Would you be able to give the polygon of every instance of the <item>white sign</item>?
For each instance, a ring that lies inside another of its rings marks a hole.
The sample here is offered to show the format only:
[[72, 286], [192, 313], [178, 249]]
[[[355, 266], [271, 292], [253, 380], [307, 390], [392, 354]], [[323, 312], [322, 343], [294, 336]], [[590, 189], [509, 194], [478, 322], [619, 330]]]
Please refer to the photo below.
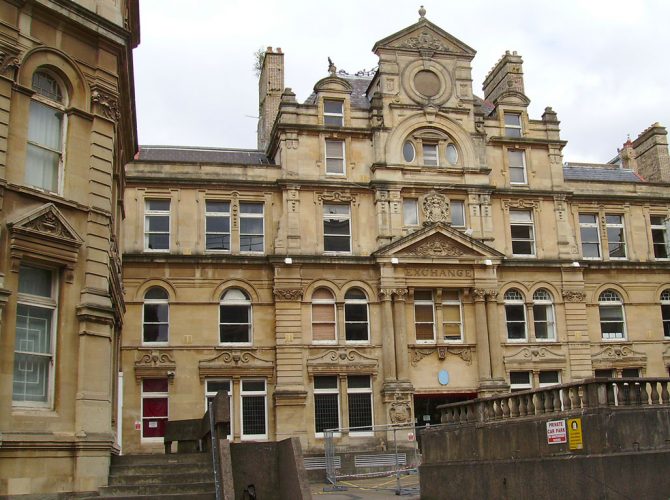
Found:
[[547, 421], [547, 440], [548, 444], [559, 444], [567, 442], [567, 431], [566, 427], [565, 420], [557, 420], [553, 421]]
[[151, 428], [158, 428], [158, 422], [154, 421], [149, 421], [148, 423], [148, 427]]

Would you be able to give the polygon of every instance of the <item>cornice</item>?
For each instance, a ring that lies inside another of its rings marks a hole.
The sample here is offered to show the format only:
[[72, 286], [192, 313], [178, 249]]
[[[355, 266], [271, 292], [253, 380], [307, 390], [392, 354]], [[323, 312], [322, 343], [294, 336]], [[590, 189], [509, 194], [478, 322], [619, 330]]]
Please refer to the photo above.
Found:
[[513, 145], [517, 144], [524, 145], [536, 145], [551, 146], [551, 145], [563, 147], [567, 145], [567, 141], [563, 140], [553, 140], [536, 138], [526, 137], [519, 137], [489, 136], [487, 142], [489, 144], [504, 144]]

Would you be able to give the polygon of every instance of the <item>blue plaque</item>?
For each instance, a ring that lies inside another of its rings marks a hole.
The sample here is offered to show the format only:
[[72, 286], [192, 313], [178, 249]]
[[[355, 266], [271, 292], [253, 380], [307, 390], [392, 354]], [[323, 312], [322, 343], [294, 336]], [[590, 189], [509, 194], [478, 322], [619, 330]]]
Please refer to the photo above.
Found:
[[447, 370], [440, 370], [438, 374], [438, 380], [441, 385], [448, 385], [449, 381], [449, 374]]

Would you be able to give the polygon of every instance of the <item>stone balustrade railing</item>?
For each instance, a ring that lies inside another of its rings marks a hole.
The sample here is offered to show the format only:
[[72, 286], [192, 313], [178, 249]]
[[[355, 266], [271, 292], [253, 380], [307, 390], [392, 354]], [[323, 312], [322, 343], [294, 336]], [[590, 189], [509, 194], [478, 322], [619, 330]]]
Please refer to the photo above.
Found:
[[670, 405], [670, 378], [596, 378], [577, 382], [552, 386], [539, 389], [511, 393], [438, 406], [442, 424], [479, 423], [545, 415], [569, 411], [607, 407], [612, 408], [657, 405]]

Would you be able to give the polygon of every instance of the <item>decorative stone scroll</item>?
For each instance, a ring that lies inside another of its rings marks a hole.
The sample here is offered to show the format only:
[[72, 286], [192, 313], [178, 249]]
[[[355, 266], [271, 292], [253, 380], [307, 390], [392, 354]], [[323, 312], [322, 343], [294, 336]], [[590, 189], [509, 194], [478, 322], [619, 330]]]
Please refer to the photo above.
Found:
[[14, 79], [16, 74], [16, 70], [20, 67], [20, 53], [16, 51], [9, 48], [2, 47], [0, 50], [0, 74], [3, 75], [8, 76]]
[[592, 355], [592, 360], [595, 364], [599, 362], [605, 364], [618, 361], [640, 363], [646, 363], [647, 356], [644, 353], [635, 351], [630, 347], [625, 345], [617, 344], [608, 346], [597, 352]]
[[511, 208], [528, 209], [539, 209], [539, 201], [537, 200], [525, 199], [503, 199], [503, 207], [507, 210]]
[[304, 291], [300, 288], [276, 288], [272, 291], [276, 301], [297, 301], [301, 300]]
[[274, 361], [271, 359], [266, 359], [259, 354], [257, 349], [236, 349], [232, 350], [225, 350], [211, 358], [199, 362], [199, 375], [201, 379], [208, 377], [239, 376], [239, 375], [271, 377], [274, 375]]
[[116, 122], [120, 119], [121, 114], [120, 112], [117, 98], [109, 93], [99, 89], [97, 89], [92, 91], [91, 96], [91, 101], [93, 109], [97, 108], [102, 115]]
[[350, 202], [355, 201], [356, 197], [350, 193], [346, 192], [324, 192], [318, 194], [318, 200], [322, 202]]
[[139, 351], [138, 356], [134, 364], [136, 382], [139, 383], [142, 378], [167, 378], [171, 384], [174, 378], [176, 368], [176, 364], [171, 351], [157, 350], [152, 350], [148, 352], [144, 351]]
[[325, 352], [315, 355], [307, 360], [307, 366], [309, 374], [318, 373], [362, 374], [376, 374], [378, 367], [378, 359], [362, 353], [355, 349], [330, 349]]
[[555, 352], [545, 347], [527, 347], [519, 350], [513, 354], [504, 357], [505, 364], [526, 363], [557, 363], [561, 364], [565, 362], [566, 357], [563, 353]]
[[446, 354], [450, 354], [458, 357], [469, 365], [472, 363], [473, 346], [453, 346], [441, 345], [439, 346], [423, 348], [417, 347], [413, 348], [411, 356], [411, 362], [412, 366], [417, 366], [420, 361], [436, 352], [438, 356], [438, 359], [443, 360], [446, 358]]
[[584, 302], [585, 298], [585, 293], [581, 291], [577, 290], [569, 289], [562, 289], [562, 296], [565, 302], [571, 302], [575, 303], [580, 302]]

